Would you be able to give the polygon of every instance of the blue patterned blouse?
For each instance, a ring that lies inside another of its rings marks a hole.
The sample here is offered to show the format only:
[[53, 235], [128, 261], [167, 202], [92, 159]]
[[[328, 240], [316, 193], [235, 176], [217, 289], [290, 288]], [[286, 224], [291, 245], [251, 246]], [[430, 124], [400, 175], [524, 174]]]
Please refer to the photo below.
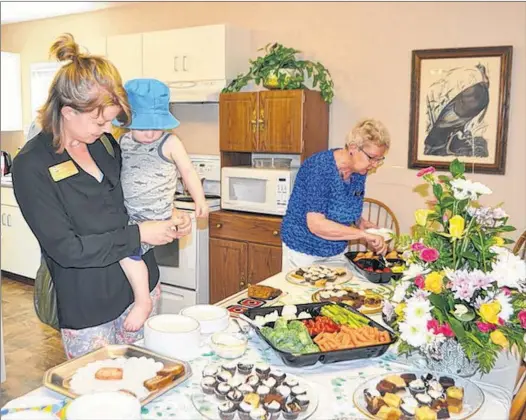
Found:
[[282, 241], [291, 249], [306, 254], [323, 257], [334, 256], [343, 252], [349, 241], [327, 240], [319, 237], [310, 232], [307, 226], [306, 217], [307, 213], [312, 212], [324, 214], [327, 219], [347, 226], [358, 221], [362, 213], [366, 176], [354, 173], [348, 181], [341, 180], [334, 157], [335, 149], [315, 153], [303, 163], [298, 172], [291, 197], [282, 223], [281, 232]]

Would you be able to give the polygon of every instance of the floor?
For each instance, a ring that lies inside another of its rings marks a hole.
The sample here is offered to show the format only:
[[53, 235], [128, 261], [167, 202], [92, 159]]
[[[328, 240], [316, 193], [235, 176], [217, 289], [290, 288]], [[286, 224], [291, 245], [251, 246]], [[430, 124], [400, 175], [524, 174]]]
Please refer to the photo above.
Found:
[[36, 316], [33, 305], [33, 286], [2, 276], [2, 300], [3, 334], [5, 350], [7, 379], [1, 386], [0, 407], [10, 400], [41, 386], [43, 376], [46, 370], [66, 360], [59, 333], [55, 330], [41, 323]]

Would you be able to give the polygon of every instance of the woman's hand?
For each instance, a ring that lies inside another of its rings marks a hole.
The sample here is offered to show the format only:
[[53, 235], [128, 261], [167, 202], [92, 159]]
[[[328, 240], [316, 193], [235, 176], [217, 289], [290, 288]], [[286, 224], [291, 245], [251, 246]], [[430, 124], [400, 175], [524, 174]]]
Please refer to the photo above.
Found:
[[179, 238], [183, 237], [191, 233], [191, 219], [188, 213], [179, 211], [178, 209], [173, 209], [172, 214], [172, 218], [173, 228], [176, 234], [176, 237]]
[[387, 244], [382, 236], [371, 234], [365, 233], [364, 238], [369, 246], [371, 247], [376, 254], [384, 255], [386, 252], [388, 247]]
[[378, 225], [377, 225], [372, 222], [361, 217], [358, 224], [358, 228], [362, 230], [368, 229], [371, 228], [378, 229]]
[[169, 220], [165, 221], [147, 221], [139, 223], [140, 241], [155, 246], [163, 245], [170, 243], [175, 239], [177, 239], [177, 231], [173, 229], [174, 225], [173, 220]]

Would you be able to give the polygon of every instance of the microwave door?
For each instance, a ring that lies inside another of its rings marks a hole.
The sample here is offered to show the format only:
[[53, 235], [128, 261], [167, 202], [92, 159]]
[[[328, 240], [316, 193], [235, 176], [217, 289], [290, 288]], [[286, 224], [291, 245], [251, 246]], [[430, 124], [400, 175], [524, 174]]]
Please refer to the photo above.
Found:
[[234, 177], [230, 177], [228, 184], [228, 200], [239, 208], [249, 210], [257, 210], [266, 206], [268, 202], [268, 184], [269, 180], [264, 178]]

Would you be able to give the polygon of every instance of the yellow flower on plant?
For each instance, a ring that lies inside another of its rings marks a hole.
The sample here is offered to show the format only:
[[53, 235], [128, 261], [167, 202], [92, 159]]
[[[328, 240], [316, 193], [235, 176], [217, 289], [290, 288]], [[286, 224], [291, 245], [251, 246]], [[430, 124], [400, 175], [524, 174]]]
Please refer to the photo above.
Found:
[[465, 226], [465, 222], [464, 218], [458, 215], [452, 217], [449, 221], [449, 232], [452, 238], [461, 238], [464, 231]]
[[494, 331], [490, 333], [490, 338], [493, 343], [502, 346], [500, 347], [506, 348], [510, 345], [507, 339], [503, 333], [499, 330]]
[[404, 319], [404, 311], [406, 307], [406, 303], [399, 303], [395, 308], [394, 310], [400, 321]]
[[415, 211], [415, 219], [417, 224], [424, 227], [426, 226], [428, 215], [435, 212], [429, 209], [420, 209]]
[[437, 294], [441, 293], [443, 288], [443, 281], [444, 275], [441, 273], [436, 272], [432, 272], [425, 277], [424, 288], [428, 291]]
[[504, 246], [505, 242], [504, 239], [498, 236], [494, 236], [492, 239], [492, 243], [497, 246], [501, 247]]
[[484, 303], [480, 306], [479, 311], [481, 316], [484, 321], [494, 324], [498, 324], [499, 314], [501, 310], [501, 305], [498, 301], [494, 301], [490, 303]]

